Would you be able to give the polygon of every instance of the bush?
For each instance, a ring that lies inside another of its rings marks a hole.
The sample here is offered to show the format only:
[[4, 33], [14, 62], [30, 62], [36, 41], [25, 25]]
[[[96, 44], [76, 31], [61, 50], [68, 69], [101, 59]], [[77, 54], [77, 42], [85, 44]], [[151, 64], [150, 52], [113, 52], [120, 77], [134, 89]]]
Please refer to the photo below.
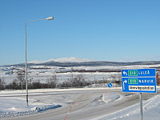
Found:
[[85, 80], [83, 76], [81, 75], [77, 75], [77, 76], [69, 81], [70, 80], [63, 82], [64, 83], [60, 84], [60, 87], [64, 88], [71, 87], [82, 87], [87, 86], [91, 84], [91, 82]]

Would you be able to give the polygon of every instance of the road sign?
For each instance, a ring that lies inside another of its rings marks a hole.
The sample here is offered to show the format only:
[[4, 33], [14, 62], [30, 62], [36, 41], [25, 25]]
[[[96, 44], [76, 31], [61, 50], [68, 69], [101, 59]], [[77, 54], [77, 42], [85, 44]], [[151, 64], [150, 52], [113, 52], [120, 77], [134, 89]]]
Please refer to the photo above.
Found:
[[156, 70], [154, 69], [128, 69], [126, 70], [122, 70], [122, 91], [125, 92], [138, 92], [155, 93], [156, 91]]
[[110, 88], [113, 86], [112, 83], [107, 83], [106, 86]]
[[154, 77], [152, 78], [122, 78], [122, 91], [125, 92], [140, 92], [155, 93], [156, 91], [156, 78]]
[[156, 70], [154, 69], [128, 69], [126, 70], [122, 70], [122, 77], [147, 77], [156, 76]]
[[142, 98], [142, 94], [143, 92], [148, 93], [155, 93], [156, 91], [156, 69], [128, 69], [126, 70], [122, 70], [122, 91], [125, 92], [139, 92], [140, 96], [140, 110], [141, 120], [143, 120], [143, 109]]

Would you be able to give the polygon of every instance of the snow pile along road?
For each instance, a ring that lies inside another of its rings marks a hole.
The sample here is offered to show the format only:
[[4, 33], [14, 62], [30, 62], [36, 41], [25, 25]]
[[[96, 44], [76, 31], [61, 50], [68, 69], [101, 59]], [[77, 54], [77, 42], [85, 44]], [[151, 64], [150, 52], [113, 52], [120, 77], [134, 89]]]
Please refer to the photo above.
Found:
[[[133, 105], [121, 110], [117, 112], [113, 113], [103, 116], [93, 119], [96, 120], [136, 120], [140, 119], [140, 107], [139, 103], [134, 105]], [[144, 117], [145, 120], [159, 120], [160, 116], [160, 106], [159, 108], [160, 104], [160, 95], [157, 95], [152, 98], [145, 101], [143, 101], [143, 105]]]
[[37, 101], [33, 100], [29, 100], [29, 106], [26, 105], [26, 103], [25, 99], [21, 98], [11, 97], [1, 97], [0, 102], [0, 118], [4, 117], [19, 116], [31, 114], [40, 112], [45, 111], [50, 109], [54, 109], [60, 107], [62, 106], [60, 105], [55, 105], [40, 103]]

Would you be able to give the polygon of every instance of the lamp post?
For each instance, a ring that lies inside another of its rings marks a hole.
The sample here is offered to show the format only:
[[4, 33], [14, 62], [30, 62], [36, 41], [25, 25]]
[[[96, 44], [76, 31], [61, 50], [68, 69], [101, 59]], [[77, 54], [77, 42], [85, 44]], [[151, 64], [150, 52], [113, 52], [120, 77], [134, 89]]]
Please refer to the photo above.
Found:
[[26, 102], [28, 107], [28, 53], [27, 49], [28, 45], [27, 42], [28, 44], [27, 40], [28, 42], [28, 36], [27, 27], [29, 23], [43, 20], [54, 20], [55, 18], [51, 16], [49, 17], [36, 20], [28, 21], [30, 22], [25, 23], [25, 74], [26, 88]]

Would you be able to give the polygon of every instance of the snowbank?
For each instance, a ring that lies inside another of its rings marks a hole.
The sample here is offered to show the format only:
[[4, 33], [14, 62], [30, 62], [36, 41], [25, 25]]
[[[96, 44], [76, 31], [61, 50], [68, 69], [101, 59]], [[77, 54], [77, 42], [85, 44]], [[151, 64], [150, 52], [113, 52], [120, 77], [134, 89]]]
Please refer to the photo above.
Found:
[[25, 115], [32, 114], [44, 111], [51, 109], [55, 109], [61, 107], [61, 105], [51, 105], [49, 104], [47, 105], [43, 103], [40, 103], [34, 100], [30, 100], [29, 106], [26, 105], [26, 103], [25, 99], [21, 98], [11, 97], [1, 97], [0, 102], [0, 118], [4, 117], [19, 116]]
[[[95, 120], [136, 120], [140, 119], [140, 108], [139, 104], [135, 104], [135, 105], [130, 106], [117, 112], [113, 113], [103, 116], [93, 119]], [[143, 102], [144, 118], [146, 120], [159, 120], [160, 116], [160, 106], [159, 108], [160, 104], [160, 95], [157, 95], [152, 98], [148, 100], [144, 101]]]

